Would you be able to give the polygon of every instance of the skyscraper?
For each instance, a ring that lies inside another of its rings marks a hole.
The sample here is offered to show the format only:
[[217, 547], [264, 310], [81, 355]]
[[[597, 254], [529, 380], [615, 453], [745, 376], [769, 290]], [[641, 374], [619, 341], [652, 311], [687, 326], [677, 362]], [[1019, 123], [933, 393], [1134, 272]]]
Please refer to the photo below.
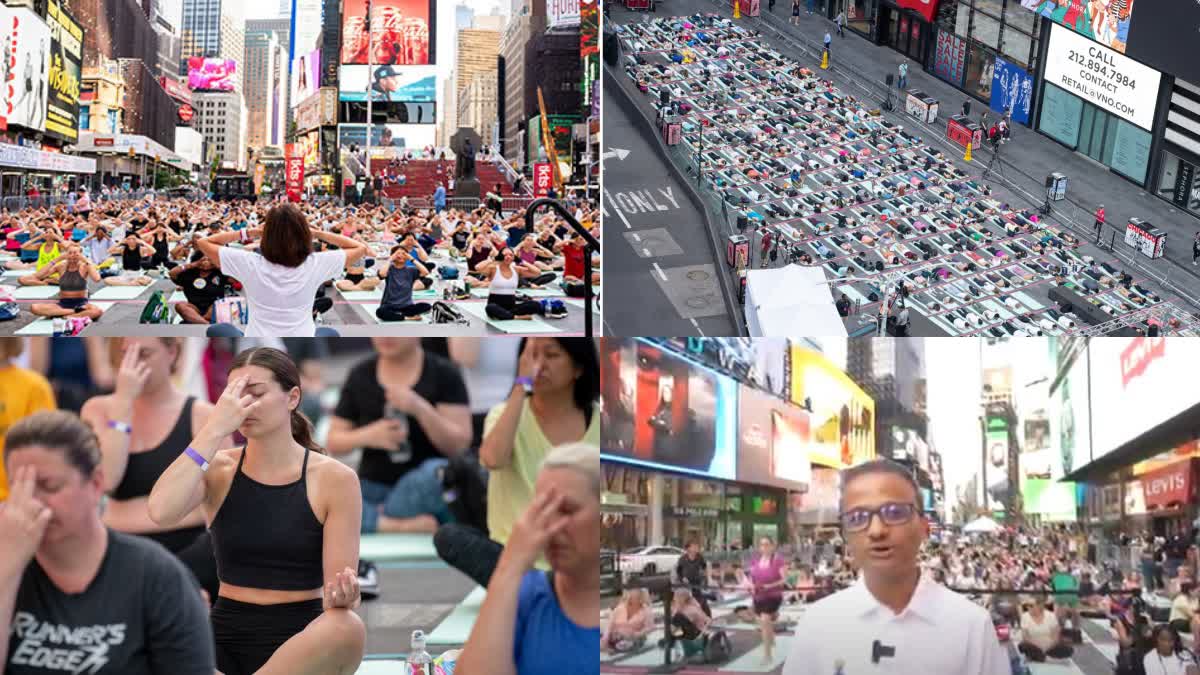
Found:
[[[244, 4], [241, 0], [183, 0], [181, 40], [181, 59], [180, 70], [182, 74], [187, 74], [187, 61], [189, 57], [202, 56], [232, 60], [240, 63], [244, 56], [244, 33], [245, 29]], [[242, 72], [240, 68], [235, 78], [239, 86], [242, 81]]]
[[244, 90], [247, 112], [247, 146], [257, 151], [267, 146], [281, 146], [286, 132], [287, 88], [287, 53], [271, 31], [256, 31], [246, 30]]

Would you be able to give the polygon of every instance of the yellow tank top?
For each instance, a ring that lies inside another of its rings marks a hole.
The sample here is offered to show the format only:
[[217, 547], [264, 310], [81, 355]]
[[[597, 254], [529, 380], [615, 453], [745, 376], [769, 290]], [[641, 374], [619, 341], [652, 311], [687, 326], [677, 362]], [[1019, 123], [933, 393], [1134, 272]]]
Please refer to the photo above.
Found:
[[48, 252], [45, 243], [39, 248], [38, 259], [36, 269], [39, 270], [52, 263], [61, 255], [56, 241]]

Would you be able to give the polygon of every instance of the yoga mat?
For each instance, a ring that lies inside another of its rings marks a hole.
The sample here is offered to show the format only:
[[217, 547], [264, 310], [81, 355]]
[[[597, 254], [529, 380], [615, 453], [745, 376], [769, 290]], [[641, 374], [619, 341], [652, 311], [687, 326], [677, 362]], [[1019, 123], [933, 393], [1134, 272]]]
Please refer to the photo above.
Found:
[[18, 300], [41, 299], [48, 299], [55, 298], [58, 294], [59, 290], [59, 286], [20, 286], [12, 291], [13, 298]]
[[[564, 298], [563, 300], [564, 304], [576, 307], [581, 310], [584, 309], [584, 300], [575, 298]], [[601, 313], [599, 302], [595, 301], [599, 298], [593, 298], [593, 313], [597, 314]]]
[[656, 664], [661, 664], [663, 656], [663, 649], [657, 646], [658, 642], [666, 636], [662, 628], [656, 628], [647, 635], [645, 645], [639, 650], [627, 652], [602, 652], [600, 656], [600, 662], [618, 666], [635, 665], [652, 665], [650, 664], [638, 664], [633, 661], [649, 653], [654, 654], [657, 658]]
[[[564, 296], [564, 291], [559, 288], [542, 288], [538, 289], [526, 288], [519, 288], [517, 292], [532, 298], [549, 297], [560, 297]], [[489, 288], [485, 287], [473, 288], [471, 292], [472, 296], [479, 298], [486, 298], [489, 293]]]
[[[764, 649], [761, 644], [740, 657], [726, 664], [718, 670], [724, 672], [734, 671], [741, 672], [770, 672], [781, 666], [790, 653], [792, 636], [776, 636], [772, 663], [763, 665]], [[658, 655], [661, 662], [662, 655], [660, 652]]]
[[129, 300], [137, 298], [150, 288], [150, 286], [107, 286], [91, 294], [92, 300]]
[[0, 276], [14, 278], [31, 274], [35, 272], [35, 270], [31, 269], [25, 270], [4, 270]]
[[187, 302], [186, 296], [183, 291], [179, 290], [175, 290], [168, 299], [168, 303], [172, 305], [182, 302]]
[[360, 541], [360, 559], [376, 561], [422, 559], [437, 559], [438, 557], [433, 545], [432, 535], [424, 534], [362, 534]]
[[388, 321], [382, 321], [376, 316], [376, 312], [380, 306], [380, 303], [365, 303], [358, 306], [368, 314], [371, 320], [380, 325], [390, 326], [415, 325], [429, 325], [432, 323], [431, 318], [432, 311], [422, 314], [420, 320]]
[[401, 675], [406, 673], [405, 669], [405, 664], [403, 660], [387, 659], [389, 660], [376, 660], [364, 661], [356, 671], [356, 675]]
[[527, 333], [551, 333], [562, 332], [558, 328], [547, 323], [537, 316], [530, 320], [514, 320], [504, 321], [494, 320], [487, 316], [485, 309], [485, 303], [460, 303], [456, 306], [464, 312], [481, 320], [493, 327], [504, 332], [520, 334]]
[[[15, 331], [13, 335], [28, 335], [53, 336], [53, 320], [48, 317], [42, 317]], [[107, 311], [114, 303], [98, 302], [91, 302], [97, 307], [105, 311]]]
[[457, 607], [448, 614], [436, 628], [427, 635], [427, 644], [450, 644], [455, 645], [465, 643], [476, 620], [486, 594], [486, 589], [477, 586]]
[[348, 301], [378, 301], [382, 299], [383, 293], [382, 283], [375, 291], [340, 291], [344, 299]]

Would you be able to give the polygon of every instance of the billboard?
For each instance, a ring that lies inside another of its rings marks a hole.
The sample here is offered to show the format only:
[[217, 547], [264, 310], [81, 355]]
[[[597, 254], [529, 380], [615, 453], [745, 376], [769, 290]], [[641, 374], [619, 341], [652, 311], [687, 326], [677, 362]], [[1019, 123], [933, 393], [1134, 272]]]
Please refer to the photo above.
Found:
[[839, 521], [840, 501], [840, 474], [838, 470], [829, 467], [813, 466], [811, 470], [811, 479], [808, 490], [802, 493], [794, 493], [790, 494], [792, 521], [798, 525], [837, 525]]
[[50, 31], [46, 23], [28, 8], [7, 8], [3, 15], [5, 23], [2, 35], [11, 65], [6, 70], [7, 74], [5, 91], [4, 114], [8, 124], [20, 125], [31, 129], [44, 130], [48, 101], [47, 94], [50, 60]]
[[1033, 86], [1033, 77], [1016, 64], [997, 56], [994, 60], [994, 67], [992, 80], [990, 104], [990, 108], [1001, 113], [1009, 109], [1013, 121], [1028, 126], [1031, 105]]
[[735, 477], [737, 386], [735, 382], [661, 346], [637, 340], [608, 339], [601, 344], [601, 455], [608, 459], [729, 480]]
[[342, 41], [340, 63], [354, 65], [429, 65], [435, 63], [434, 39], [435, 31], [435, 0], [372, 0], [371, 5], [371, 36], [366, 31], [368, 0], [344, 0], [342, 20]]
[[[400, 157], [406, 152], [419, 150], [434, 143], [436, 126], [431, 125], [372, 125], [371, 158], [376, 159], [391, 159]], [[338, 128], [338, 136], [339, 162], [341, 166], [343, 178], [360, 178], [366, 175], [366, 158], [365, 149], [367, 124], [340, 124]]]
[[[1091, 462], [1093, 458], [1092, 446], [1091, 413], [1088, 403], [1090, 382], [1087, 349], [1078, 349], [1069, 360], [1059, 367], [1065, 370], [1051, 393], [1049, 412], [1052, 444], [1057, 443], [1063, 473], [1070, 473]], [[1052, 342], [1056, 349], [1061, 347], [1059, 339]], [[1096, 394], [1093, 387], [1091, 396]]]
[[1092, 379], [1091, 394], [1093, 415], [1092, 425], [1095, 459], [1117, 449], [1200, 404], [1200, 394], [1194, 385], [1196, 366], [1200, 361], [1200, 339], [1139, 337], [1135, 338], [1108, 338], [1089, 341], [1090, 370]]
[[1084, 100], [1113, 113], [1147, 130], [1152, 130], [1161, 77], [1161, 73], [1057, 25], [1052, 26], [1045, 59], [1045, 81], [1063, 89]]
[[580, 10], [581, 0], [545, 0], [546, 7], [547, 29], [576, 26], [580, 25]]
[[188, 86], [193, 91], [233, 91], [236, 87], [236, 76], [237, 66], [236, 61], [229, 59], [198, 57], [189, 57], [188, 62]]
[[312, 174], [319, 173], [318, 169], [320, 164], [320, 135], [319, 130], [315, 129], [306, 133], [297, 134], [293, 150], [294, 154], [303, 159], [303, 166], [306, 174]]
[[306, 53], [301, 54], [293, 61], [291, 69], [291, 96], [292, 106], [295, 107], [318, 91], [320, 87], [321, 59], [321, 53], [319, 49], [314, 49]]
[[811, 482], [811, 464], [808, 453], [811, 437], [811, 417], [807, 412], [785, 401], [744, 385], [739, 389], [738, 406], [738, 435], [737, 480], [741, 482], [775, 486], [795, 490], [803, 489]]
[[81, 79], [83, 30], [77, 21], [54, 0], [47, 0], [47, 21], [50, 34], [50, 44], [51, 56], [48, 76], [49, 94], [45, 116], [45, 125], [47, 134], [72, 142], [78, 139], [79, 100]]
[[322, 126], [331, 126], [337, 124], [337, 93], [335, 89], [329, 88], [321, 88], [318, 93], [300, 102], [296, 109], [295, 118], [297, 129], [302, 132]]
[[431, 66], [409, 67], [398, 68], [389, 66], [341, 66], [339, 78], [339, 100], [344, 101], [367, 101], [367, 91], [371, 91], [373, 101], [406, 102], [436, 102], [436, 68]]
[[1194, 49], [1183, 48], [1184, 45], [1194, 45], [1200, 33], [1200, 2], [1175, 2], [1171, 3], [1153, 3], [1140, 7], [1136, 22], [1131, 24], [1126, 54], [1162, 71], [1172, 73], [1178, 78], [1194, 83], [1200, 82], [1200, 59], [1196, 58]]
[[985, 417], [985, 429], [986, 493], [988, 498], [987, 509], [991, 511], [1004, 511], [1008, 502], [1009, 488], [1009, 452], [1010, 448], [1009, 421], [1003, 406], [989, 404]]
[[810, 455], [811, 463], [841, 469], [873, 459], [876, 454], [874, 423], [875, 419], [874, 401], [840, 369], [819, 352], [794, 345], [791, 349], [791, 400], [803, 408], [808, 401], [812, 418], [813, 446]]
[[1095, 41], [1120, 53], [1125, 53], [1129, 34], [1130, 23], [1135, 0], [1021, 0], [1022, 6], [1084, 37]]
[[686, 351], [688, 355], [707, 366], [731, 376], [736, 380], [786, 399], [790, 392], [788, 379], [789, 343], [786, 338], [725, 338], [648, 338], [663, 342], [681, 351]]
[[[323, 0], [293, 0], [290, 15], [291, 22], [288, 60], [294, 65], [299, 57], [309, 53], [314, 49], [320, 49], [322, 32], [324, 20], [323, 11]], [[320, 85], [313, 84], [314, 89]]]
[[188, 103], [192, 103], [192, 98], [191, 91], [184, 86], [180, 81], [163, 76], [159, 78], [159, 83], [170, 97], [178, 101]]

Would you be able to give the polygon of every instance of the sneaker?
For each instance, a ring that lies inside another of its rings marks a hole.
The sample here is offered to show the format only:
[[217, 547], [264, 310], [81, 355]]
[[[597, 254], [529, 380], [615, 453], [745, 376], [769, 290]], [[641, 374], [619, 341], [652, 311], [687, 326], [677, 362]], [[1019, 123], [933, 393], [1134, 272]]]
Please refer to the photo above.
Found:
[[322, 314], [330, 310], [333, 306], [333, 302], [331, 298], [323, 296], [316, 299], [313, 306], [314, 313], [318, 314]]
[[565, 304], [560, 300], [554, 299], [556, 300], [550, 300], [550, 306], [547, 314], [548, 318], [561, 319], [566, 317], [568, 313]]
[[360, 560], [357, 573], [360, 586], [360, 593], [364, 601], [374, 599], [380, 596], [379, 576], [377, 567], [372, 561]]

